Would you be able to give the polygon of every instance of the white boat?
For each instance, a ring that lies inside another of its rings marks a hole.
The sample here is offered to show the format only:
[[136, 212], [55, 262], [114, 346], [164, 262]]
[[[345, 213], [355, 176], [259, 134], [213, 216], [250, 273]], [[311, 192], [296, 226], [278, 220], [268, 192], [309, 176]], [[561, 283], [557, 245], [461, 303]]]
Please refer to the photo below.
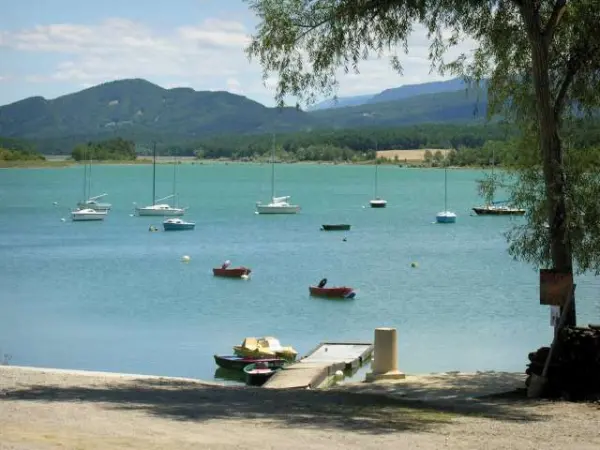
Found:
[[89, 208], [79, 209], [71, 211], [71, 217], [73, 221], [103, 221], [107, 214], [107, 211], [99, 211]]
[[257, 201], [256, 209], [259, 214], [297, 214], [300, 210], [300, 206], [291, 204], [287, 201], [291, 196], [286, 196], [282, 197], [273, 197], [271, 202], [268, 204], [263, 204]]
[[152, 192], [153, 202], [151, 205], [142, 207], [135, 206], [136, 215], [141, 216], [159, 216], [163, 217], [168, 216], [182, 216], [185, 214], [186, 208], [181, 208], [176, 206], [172, 206], [166, 203], [159, 203], [163, 201], [176, 196], [176, 174], [177, 166], [176, 161], [174, 167], [173, 194], [156, 200], [156, 143], [154, 143], [153, 152], [153, 188]]
[[92, 197], [88, 197], [91, 193], [92, 173], [92, 162], [91, 153], [89, 156], [89, 162], [85, 163], [85, 153], [84, 156], [84, 175], [83, 198], [88, 200], [81, 201], [77, 203], [77, 209], [93, 209], [97, 211], [106, 211], [110, 210], [112, 205], [109, 203], [103, 203], [96, 201], [108, 195], [106, 193]]
[[457, 216], [454, 212], [448, 211], [447, 204], [447, 166], [444, 169], [444, 211], [440, 212], [436, 215], [436, 223], [455, 223]]
[[300, 210], [300, 206], [298, 205], [291, 204], [287, 201], [292, 197], [288, 196], [275, 197], [275, 150], [274, 139], [273, 137], [272, 156], [271, 185], [271, 202], [267, 204], [260, 202], [256, 202], [256, 214], [297, 214]]
[[375, 157], [376, 155], [375, 164], [375, 172], [374, 195], [374, 199], [370, 200], [369, 204], [371, 208], [385, 208], [387, 205], [387, 201], [383, 199], [378, 196], [378, 168], [377, 149], [378, 147], [376, 142], [376, 146]]
[[492, 152], [491, 185], [490, 191], [485, 205], [471, 208], [476, 215], [511, 216], [521, 216], [525, 214], [526, 210], [522, 208], [518, 208], [507, 205], [505, 201], [494, 201], [495, 189], [495, 179], [494, 175], [495, 159], [495, 151]]

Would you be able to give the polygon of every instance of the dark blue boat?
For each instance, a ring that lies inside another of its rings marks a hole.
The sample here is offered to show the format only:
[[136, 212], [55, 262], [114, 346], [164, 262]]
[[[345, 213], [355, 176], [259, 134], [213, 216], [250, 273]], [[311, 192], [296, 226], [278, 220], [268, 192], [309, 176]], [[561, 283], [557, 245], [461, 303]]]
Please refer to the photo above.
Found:
[[192, 230], [195, 228], [195, 223], [191, 222], [186, 222], [179, 218], [168, 218], [163, 223], [164, 231]]
[[278, 358], [255, 358], [230, 355], [224, 356], [214, 355], [215, 362], [220, 367], [225, 369], [242, 371], [247, 365], [258, 363], [264, 363], [273, 368], [281, 368], [288, 361]]

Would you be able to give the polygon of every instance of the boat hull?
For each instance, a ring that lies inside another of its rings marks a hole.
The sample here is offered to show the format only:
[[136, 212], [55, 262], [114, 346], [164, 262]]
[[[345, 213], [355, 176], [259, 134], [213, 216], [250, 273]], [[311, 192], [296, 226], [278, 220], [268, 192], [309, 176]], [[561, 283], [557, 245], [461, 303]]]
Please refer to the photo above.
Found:
[[442, 212], [437, 214], [436, 218], [436, 222], [439, 223], [455, 223], [457, 217], [454, 213], [446, 211], [447, 212]]
[[243, 368], [245, 375], [245, 381], [246, 385], [251, 386], [261, 386], [265, 384], [267, 380], [275, 374], [277, 370], [270, 368], [260, 369], [256, 367], [256, 364], [251, 364]]
[[75, 211], [71, 212], [71, 217], [73, 221], [103, 221], [107, 214], [106, 210], [104, 212], [93, 210], [89, 208], [81, 211]]
[[329, 298], [350, 299], [355, 297], [355, 293], [353, 289], [349, 287], [333, 287], [329, 288], [325, 287], [322, 288], [317, 286], [310, 286], [309, 291], [312, 296], [315, 296]]
[[300, 206], [296, 205], [281, 206], [261, 205], [256, 205], [256, 212], [259, 214], [266, 214], [264, 215], [273, 214], [297, 214], [300, 210]]
[[231, 278], [240, 278], [245, 275], [249, 275], [251, 273], [251, 269], [244, 267], [238, 267], [236, 268], [213, 268], [213, 275], [216, 276]]
[[136, 208], [136, 214], [139, 216], [165, 217], [179, 217], [185, 215], [185, 210], [176, 208], [167, 210], [152, 209], [142, 208]]
[[386, 208], [387, 204], [387, 201], [383, 200], [372, 200], [369, 202], [371, 208]]
[[351, 229], [351, 225], [349, 224], [326, 224], [322, 225], [321, 230], [326, 231], [346, 231]]
[[164, 231], [175, 231], [194, 230], [195, 228], [195, 223], [172, 223], [164, 222], [163, 225]]
[[471, 209], [478, 215], [496, 215], [494, 216], [503, 215], [512, 215], [521, 216], [526, 213], [525, 209], [502, 207], [495, 207], [475, 207]]
[[271, 368], [279, 368], [284, 366], [287, 362], [286, 360], [278, 358], [254, 358], [231, 355], [224, 356], [214, 355], [215, 362], [221, 368], [230, 370], [243, 371], [244, 368], [250, 364], [263, 363], [267, 364]]

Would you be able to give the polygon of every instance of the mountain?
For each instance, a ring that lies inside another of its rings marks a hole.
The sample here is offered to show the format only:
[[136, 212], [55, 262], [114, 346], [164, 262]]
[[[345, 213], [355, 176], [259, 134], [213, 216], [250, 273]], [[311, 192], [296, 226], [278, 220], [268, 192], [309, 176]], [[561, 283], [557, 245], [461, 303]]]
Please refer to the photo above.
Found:
[[341, 97], [336, 100], [331, 99], [320, 102], [308, 109], [310, 111], [347, 107], [348, 106], [357, 106], [365, 104], [381, 103], [399, 100], [425, 94], [430, 94], [457, 91], [466, 87], [464, 81], [459, 78], [449, 80], [436, 82], [430, 82], [419, 84], [411, 84], [385, 90], [375, 94], [371, 94], [348, 97]]
[[[227, 92], [196, 91], [190, 88], [165, 89], [142, 79], [130, 79], [106, 83], [48, 101], [42, 97], [33, 97], [0, 107], [0, 137], [26, 139], [37, 145], [38, 150], [48, 153], [69, 153], [75, 144], [120, 136], [144, 145], [155, 139], [160, 145], [169, 146], [193, 142], [224, 135], [249, 135], [296, 132], [306, 132], [319, 129], [344, 129], [367, 127], [393, 127], [424, 123], [478, 123], [484, 119], [487, 103], [486, 95], [467, 91], [459, 80], [402, 87], [384, 91], [367, 99], [367, 103], [351, 105], [366, 99], [345, 98], [345, 106], [306, 112], [295, 108], [269, 108], [245, 97]], [[443, 91], [460, 85], [459, 90]], [[424, 93], [433, 90], [437, 93]]]
[[452, 123], [481, 122], [485, 119], [487, 111], [487, 93], [470, 90], [462, 89], [457, 91], [418, 95], [400, 100], [377, 103], [370, 103], [356, 106], [334, 109], [329, 109], [310, 112], [310, 115], [321, 123], [327, 123], [330, 128], [355, 128], [379, 126], [384, 127], [402, 126], [425, 123]]
[[256, 133], [293, 131], [312, 126], [313, 119], [304, 112], [293, 108], [269, 108], [245, 97], [225, 92], [195, 91], [190, 88], [165, 89], [142, 79], [130, 79], [106, 83], [75, 93], [49, 100], [37, 96], [0, 107], [0, 136], [36, 139], [52, 139], [68, 136], [98, 136], [120, 134], [158, 133], [175, 134], [183, 138], [195, 138], [209, 134], [230, 133]]

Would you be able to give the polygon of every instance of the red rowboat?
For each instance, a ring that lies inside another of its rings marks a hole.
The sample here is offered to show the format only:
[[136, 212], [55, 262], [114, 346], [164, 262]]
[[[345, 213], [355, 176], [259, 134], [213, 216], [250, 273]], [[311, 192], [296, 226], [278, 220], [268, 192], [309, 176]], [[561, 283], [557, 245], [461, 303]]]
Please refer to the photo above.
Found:
[[233, 278], [240, 278], [245, 275], [249, 275], [251, 273], [251, 269], [244, 267], [226, 268], [220, 267], [218, 268], [213, 268], [213, 272], [214, 276], [228, 277]]
[[348, 287], [327, 287], [309, 286], [309, 290], [311, 295], [315, 296], [331, 298], [353, 298], [356, 294], [352, 288]]

